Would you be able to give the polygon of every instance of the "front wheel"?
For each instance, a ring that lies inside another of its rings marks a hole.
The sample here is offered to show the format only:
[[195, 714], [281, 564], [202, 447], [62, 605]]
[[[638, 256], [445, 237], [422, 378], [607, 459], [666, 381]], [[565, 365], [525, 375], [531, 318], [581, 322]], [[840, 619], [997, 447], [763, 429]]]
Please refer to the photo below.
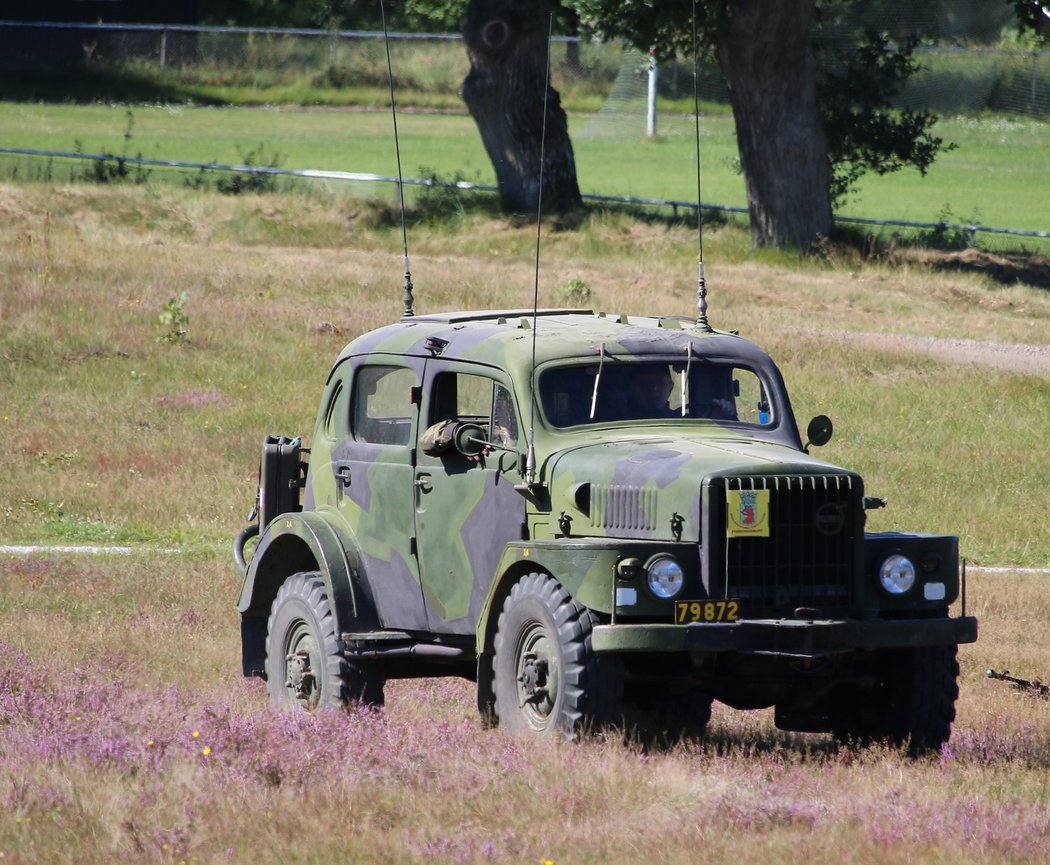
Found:
[[622, 681], [618, 660], [610, 656], [599, 656], [591, 648], [591, 632], [597, 620], [594, 614], [574, 601], [559, 583], [545, 574], [533, 573], [525, 576], [511, 589], [498, 621], [493, 666], [495, 713], [501, 726], [512, 732], [574, 735], [616, 722]]
[[383, 681], [374, 668], [351, 665], [342, 653], [335, 625], [335, 620], [322, 576], [315, 572], [293, 574], [283, 584], [275, 597], [268, 622], [266, 673], [268, 691], [274, 706], [279, 709], [300, 709], [310, 712], [357, 703], [383, 705]]

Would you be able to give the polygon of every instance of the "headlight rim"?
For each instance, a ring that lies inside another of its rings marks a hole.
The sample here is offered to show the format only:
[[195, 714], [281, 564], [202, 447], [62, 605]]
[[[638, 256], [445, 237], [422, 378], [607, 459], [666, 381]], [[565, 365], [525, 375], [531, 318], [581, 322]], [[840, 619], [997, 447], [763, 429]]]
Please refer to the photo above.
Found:
[[[915, 588], [918, 583], [918, 568], [911, 558], [900, 552], [895, 552], [884, 558], [879, 567], [878, 578], [879, 585], [883, 592], [890, 597], [899, 598], [905, 596]], [[910, 578], [902, 578], [902, 574], [910, 569]]]
[[[645, 581], [647, 589], [654, 598], [663, 601], [672, 600], [680, 595], [685, 585], [685, 577], [684, 570], [681, 565], [673, 555], [661, 552], [654, 555], [645, 562]], [[658, 579], [654, 581], [654, 569], [665, 563], [677, 571], [676, 583], [672, 591], [658, 590], [655, 586], [663, 585]]]

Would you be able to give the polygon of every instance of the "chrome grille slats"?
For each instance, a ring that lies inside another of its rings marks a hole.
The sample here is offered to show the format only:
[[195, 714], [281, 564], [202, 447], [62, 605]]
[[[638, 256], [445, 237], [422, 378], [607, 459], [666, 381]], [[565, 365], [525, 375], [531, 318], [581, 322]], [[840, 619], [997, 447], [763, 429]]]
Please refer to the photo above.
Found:
[[612, 532], [620, 531], [631, 532], [651, 532], [655, 524], [657, 490], [652, 488], [623, 484], [592, 484], [590, 494], [592, 528], [602, 529]]

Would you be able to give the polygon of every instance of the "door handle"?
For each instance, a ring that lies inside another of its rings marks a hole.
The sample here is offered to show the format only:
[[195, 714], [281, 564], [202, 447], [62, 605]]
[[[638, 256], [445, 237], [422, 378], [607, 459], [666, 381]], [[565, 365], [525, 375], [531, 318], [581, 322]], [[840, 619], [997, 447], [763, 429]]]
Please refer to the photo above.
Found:
[[428, 474], [422, 474], [415, 479], [414, 484], [423, 492], [428, 492], [432, 489], [431, 476]]
[[340, 486], [346, 488], [351, 485], [351, 464], [344, 462], [335, 462], [333, 471], [335, 478]]

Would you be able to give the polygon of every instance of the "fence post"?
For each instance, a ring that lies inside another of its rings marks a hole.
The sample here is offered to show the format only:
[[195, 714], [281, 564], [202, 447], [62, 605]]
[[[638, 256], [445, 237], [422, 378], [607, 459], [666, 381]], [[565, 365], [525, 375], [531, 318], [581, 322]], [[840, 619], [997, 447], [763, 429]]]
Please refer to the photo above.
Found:
[[1037, 81], [1036, 73], [1037, 71], [1037, 58], [1038, 52], [1033, 50], [1031, 56], [1030, 89], [1030, 111], [1033, 116], [1036, 114], [1036, 103]]
[[646, 135], [649, 140], [655, 138], [656, 130], [657, 78], [658, 74], [655, 47], [651, 47], [649, 53], [648, 80], [647, 107], [647, 130]]
[[160, 55], [160, 70], [164, 71], [166, 64], [166, 52], [167, 32], [166, 28], [161, 30]]

